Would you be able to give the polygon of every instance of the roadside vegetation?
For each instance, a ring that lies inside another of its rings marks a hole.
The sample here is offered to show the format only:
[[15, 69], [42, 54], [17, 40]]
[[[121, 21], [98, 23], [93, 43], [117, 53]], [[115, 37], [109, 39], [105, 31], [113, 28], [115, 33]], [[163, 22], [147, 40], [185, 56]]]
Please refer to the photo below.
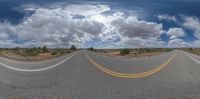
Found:
[[128, 49], [121, 49], [120, 51], [120, 55], [125, 55], [130, 54], [130, 50]]
[[182, 49], [182, 50], [195, 54], [200, 56], [200, 48], [186, 48]]
[[89, 50], [94, 51], [94, 48], [92, 47], [86, 49]]
[[95, 49], [94, 52], [97, 52], [107, 56], [114, 57], [120, 57], [135, 58], [139, 58], [148, 57], [161, 54], [167, 52], [171, 51], [174, 49], [166, 48], [137, 48], [133, 49], [129, 48], [126, 48], [122, 49]]
[[37, 61], [44, 60], [52, 58], [61, 56], [67, 54], [68, 54], [78, 49], [73, 45], [69, 48], [49, 48], [46, 46], [41, 47], [25, 48], [15, 47], [17, 48], [0, 48], [0, 56], [2, 56], [8, 58], [16, 59], [20, 60], [33, 61]]

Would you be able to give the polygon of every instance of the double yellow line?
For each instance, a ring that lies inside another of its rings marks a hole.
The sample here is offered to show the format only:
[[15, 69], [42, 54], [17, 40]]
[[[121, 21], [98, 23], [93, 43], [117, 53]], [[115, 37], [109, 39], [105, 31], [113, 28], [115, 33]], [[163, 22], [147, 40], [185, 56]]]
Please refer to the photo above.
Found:
[[88, 58], [90, 62], [94, 64], [98, 69], [106, 73], [107, 74], [111, 75], [112, 76], [123, 78], [139, 78], [149, 76], [153, 74], [158, 72], [168, 65], [173, 59], [175, 57], [176, 53], [174, 53], [167, 61], [160, 65], [152, 69], [145, 72], [139, 73], [135, 73], [131, 74], [123, 73], [116, 72], [108, 69], [103, 66], [102, 66], [96, 62], [91, 58], [87, 55], [85, 54], [87, 58]]

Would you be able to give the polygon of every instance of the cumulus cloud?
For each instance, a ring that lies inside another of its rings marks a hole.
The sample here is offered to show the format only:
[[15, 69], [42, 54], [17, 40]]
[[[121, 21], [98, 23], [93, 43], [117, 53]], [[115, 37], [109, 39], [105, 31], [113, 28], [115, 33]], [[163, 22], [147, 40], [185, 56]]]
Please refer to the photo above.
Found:
[[[160, 37], [164, 32], [162, 24], [154, 22], [150, 22], [139, 19], [138, 15], [132, 14], [127, 15], [123, 12], [119, 10], [114, 10], [108, 5], [101, 5], [79, 4], [69, 4], [67, 5], [44, 7], [35, 6], [31, 5], [30, 8], [28, 5], [21, 7], [27, 11], [34, 11], [32, 14], [24, 18], [21, 22], [17, 24], [13, 24], [6, 22], [0, 23], [0, 39], [8, 43], [7, 46], [16, 47], [14, 46], [27, 47], [34, 47], [41, 46], [45, 45], [49, 47], [68, 47], [71, 45], [75, 45], [79, 47], [88, 47], [88, 41], [94, 45], [100, 46], [105, 48], [108, 47], [166, 47], [166, 42], [160, 40]], [[180, 28], [172, 28], [166, 33], [171, 36], [181, 37], [185, 35], [184, 30]], [[174, 39], [169, 43], [170, 46], [175, 43], [171, 43], [172, 42], [181, 42]], [[0, 45], [4, 45], [1, 42]]]
[[193, 30], [195, 33], [194, 35], [198, 38], [200, 39], [200, 22], [199, 18], [195, 17], [183, 16], [184, 21], [183, 26], [184, 26], [189, 29]]
[[158, 19], [162, 21], [162, 20], [173, 21], [177, 21], [176, 17], [175, 16], [167, 15], [169, 14], [164, 14], [162, 15], [158, 15]]
[[186, 36], [186, 35], [185, 31], [181, 28], [173, 27], [174, 28], [170, 28], [167, 32], [166, 31], [167, 35], [171, 36], [169, 37], [168, 46], [169, 47], [174, 47], [172, 48], [177, 47], [190, 47], [191, 45], [191, 43], [186, 42], [182, 39], [179, 38], [182, 37]]
[[79, 15], [86, 16], [91, 16], [100, 14], [104, 12], [110, 11], [112, 9], [107, 5], [89, 5], [85, 4], [87, 5], [81, 4], [80, 5], [74, 4], [70, 4], [72, 5], [65, 6], [64, 9], [68, 11], [70, 11], [71, 14]]
[[123, 40], [123, 44], [126, 44], [123, 46], [127, 47], [138, 48], [143, 48], [150, 47], [148, 48], [153, 47], [158, 47], [158, 48], [162, 47], [166, 47], [165, 44], [166, 46], [166, 42], [159, 40], [156, 38], [152, 37], [145, 39], [144, 39], [140, 37], [135, 37], [133, 38], [124, 38]]
[[193, 47], [200, 47], [200, 22], [199, 18], [198, 18], [194, 16], [182, 16], [183, 20], [184, 20], [183, 25], [184, 27], [193, 31], [194, 33], [194, 35], [197, 39], [192, 43]]
[[173, 48], [180, 47], [180, 48], [183, 47], [191, 47], [191, 44], [182, 40], [183, 39], [174, 38], [170, 40], [169, 39], [168, 46]]
[[[2, 30], [7, 33], [13, 33], [17, 38], [18, 39], [26, 41], [26, 44], [31, 44], [28, 46], [34, 46], [38, 45], [39, 46], [46, 45], [50, 47], [67, 47], [72, 44], [79, 45], [84, 42], [84, 41], [90, 37], [95, 36], [102, 32], [103, 28], [103, 24], [95, 21], [88, 18], [80, 19], [82, 18], [73, 18], [78, 14], [80, 15], [81, 13], [76, 12], [74, 11], [77, 9], [69, 10], [70, 9], [74, 8], [72, 7], [77, 7], [78, 9], [78, 4], [77, 6], [73, 5], [72, 5], [62, 8], [56, 8], [52, 9], [46, 8], [37, 8], [37, 10], [35, 10], [35, 13], [28, 17], [24, 18], [24, 19], [21, 23], [14, 25], [9, 24], [11, 23], [3, 23], [1, 29]], [[91, 9], [90, 10], [94, 8], [94, 12], [88, 11], [90, 7], [89, 5], [84, 6], [80, 5], [79, 5], [80, 10], [85, 10], [87, 9], [88, 13], [86, 14], [82, 14], [85, 18], [86, 16], [101, 13], [105, 11], [106, 11], [104, 6], [95, 6], [91, 5]], [[85, 7], [86, 9], [82, 9]]]
[[163, 46], [165, 43], [159, 40], [160, 34], [161, 36], [164, 32], [164, 30], [162, 28], [162, 24], [160, 24], [153, 22], [149, 22], [142, 20], [141, 20], [136, 16], [129, 16], [127, 17], [119, 17], [119, 18], [114, 20], [111, 22], [112, 26], [114, 26], [116, 30], [116, 32], [120, 34], [121, 36], [121, 43], [126, 47], [163, 47]]
[[185, 31], [181, 28], [173, 27], [175, 28], [170, 28], [167, 32], [167, 34], [173, 38], [181, 37], [185, 36]]
[[115, 19], [112, 23], [112, 25], [116, 27], [118, 32], [125, 36], [130, 37], [128, 38], [139, 37], [146, 39], [144, 38], [155, 37], [159, 37], [163, 32], [162, 28], [162, 24], [158, 24], [153, 22], [148, 22], [140, 20], [136, 17], [131, 16], [127, 18], [120, 18], [116, 20]]

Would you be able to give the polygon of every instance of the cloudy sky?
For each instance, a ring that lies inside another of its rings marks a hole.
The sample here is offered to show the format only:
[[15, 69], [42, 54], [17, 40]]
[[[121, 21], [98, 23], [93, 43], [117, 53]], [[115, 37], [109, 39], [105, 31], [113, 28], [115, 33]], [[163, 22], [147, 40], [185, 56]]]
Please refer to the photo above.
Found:
[[0, 47], [36, 47], [45, 45], [52, 48], [65, 48], [74, 45], [85, 48], [92, 46], [96, 48], [130, 48], [153, 47], [200, 47], [200, 0], [125, 0], [77, 0], [73, 1], [67, 0], [0, 0]]

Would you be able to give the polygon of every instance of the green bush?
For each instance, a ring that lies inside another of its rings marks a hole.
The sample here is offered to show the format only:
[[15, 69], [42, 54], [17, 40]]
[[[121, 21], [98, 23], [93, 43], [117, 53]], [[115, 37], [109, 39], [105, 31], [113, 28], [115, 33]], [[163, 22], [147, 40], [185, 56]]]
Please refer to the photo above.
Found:
[[71, 51], [64, 49], [66, 50], [62, 49], [58, 49], [54, 51], [50, 54], [53, 55], [62, 55], [67, 53], [71, 53]]
[[50, 54], [52, 55], [56, 55], [60, 54], [56, 51], [55, 51]]
[[192, 48], [188, 48], [188, 50], [194, 50]]
[[123, 49], [120, 51], [120, 55], [125, 55], [130, 53], [130, 50], [128, 49]]
[[40, 52], [35, 48], [30, 48], [32, 49], [27, 49], [23, 52], [25, 53], [21, 52], [22, 57], [23, 56], [35, 56], [39, 55]]
[[143, 54], [144, 53], [144, 49], [143, 48], [139, 48], [141, 49], [138, 49], [138, 54]]
[[67, 50], [66, 53], [71, 53], [71, 51]]
[[62, 50], [61, 49], [60, 54], [62, 54], [62, 55], [66, 53], [66, 51]]
[[88, 50], [94, 50], [94, 48], [92, 47], [88, 48], [86, 49]]
[[77, 49], [73, 44], [70, 49], [72, 50], [76, 50]]
[[152, 49], [147, 48], [145, 49], [144, 49], [146, 53], [148, 53], [152, 52]]
[[44, 53], [49, 52], [47, 47], [45, 46], [43, 46], [42, 51]]

